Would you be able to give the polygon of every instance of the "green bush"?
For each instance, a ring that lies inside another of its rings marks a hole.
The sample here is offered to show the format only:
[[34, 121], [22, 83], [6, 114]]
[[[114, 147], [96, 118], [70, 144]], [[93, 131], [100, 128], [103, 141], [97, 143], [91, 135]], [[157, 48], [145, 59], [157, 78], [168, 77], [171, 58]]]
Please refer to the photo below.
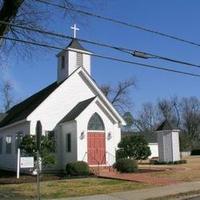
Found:
[[200, 155], [200, 149], [194, 149], [191, 151], [191, 155]]
[[75, 162], [71, 162], [66, 165], [66, 173], [67, 175], [76, 176], [88, 176], [89, 174], [89, 167], [87, 163], [83, 161], [77, 161]]
[[117, 171], [124, 173], [124, 172], [129, 173], [137, 171], [138, 168], [137, 161], [136, 161], [132, 159], [120, 159], [112, 166], [117, 169]]
[[132, 136], [127, 136], [123, 138], [122, 139], [120, 143], [118, 144], [118, 148], [119, 148], [116, 153], [116, 159], [130, 158], [134, 160], [144, 160], [148, 158], [151, 154], [150, 147], [149, 149], [148, 143], [145, 139], [144, 136], [140, 135], [130, 135]]

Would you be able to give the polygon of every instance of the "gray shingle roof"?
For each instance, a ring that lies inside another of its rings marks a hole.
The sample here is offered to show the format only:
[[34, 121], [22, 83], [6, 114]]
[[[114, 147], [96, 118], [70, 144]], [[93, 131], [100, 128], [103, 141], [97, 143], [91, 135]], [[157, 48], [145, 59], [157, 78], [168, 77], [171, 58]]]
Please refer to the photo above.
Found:
[[78, 50], [89, 51], [87, 50], [80, 44], [78, 40], [74, 38], [73, 40], [72, 38], [72, 40], [67, 47], [67, 48], [80, 49]]
[[6, 115], [2, 121], [0, 121], [0, 128], [16, 122], [27, 118], [30, 113], [35, 109], [57, 88], [67, 79], [75, 73], [80, 67], [73, 71], [65, 80], [64, 80], [60, 83], [55, 82], [38, 92], [13, 107], [5, 113]]
[[6, 115], [0, 123], [0, 127], [6, 126], [8, 125], [24, 119], [41, 103], [59, 86], [56, 81], [54, 83], [50, 85], [33, 95], [28, 98], [20, 103], [16, 105], [9, 110], [7, 111]]
[[88, 106], [95, 98], [96, 97], [93, 97], [91, 98], [78, 103], [64, 118], [59, 122], [62, 123], [73, 120], [81, 114]]
[[160, 125], [156, 130], [156, 131], [169, 130], [173, 130], [175, 128], [168, 120], [164, 120], [166, 121], [163, 121]]

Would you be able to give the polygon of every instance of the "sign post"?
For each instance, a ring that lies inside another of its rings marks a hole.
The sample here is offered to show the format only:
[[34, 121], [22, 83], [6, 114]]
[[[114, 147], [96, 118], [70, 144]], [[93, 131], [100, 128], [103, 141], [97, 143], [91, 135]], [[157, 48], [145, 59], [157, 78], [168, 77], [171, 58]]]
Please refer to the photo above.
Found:
[[17, 152], [17, 179], [19, 179], [20, 173], [20, 150], [18, 147]]
[[42, 129], [42, 125], [40, 121], [37, 121], [36, 128], [36, 135], [37, 151], [37, 194], [38, 200], [40, 200], [40, 155], [41, 141]]
[[20, 152], [20, 148], [18, 148], [17, 151], [17, 179], [19, 179], [20, 175], [20, 169], [23, 168], [34, 168], [34, 157], [21, 157]]

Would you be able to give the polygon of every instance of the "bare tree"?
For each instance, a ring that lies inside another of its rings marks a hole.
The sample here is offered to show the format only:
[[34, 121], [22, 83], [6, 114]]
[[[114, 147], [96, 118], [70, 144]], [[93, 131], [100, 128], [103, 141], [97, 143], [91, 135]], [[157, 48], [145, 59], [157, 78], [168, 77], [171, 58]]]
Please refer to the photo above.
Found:
[[141, 109], [137, 116], [134, 117], [134, 124], [137, 129], [141, 132], [148, 133], [154, 131], [158, 125], [164, 120], [168, 120], [172, 125], [181, 130], [180, 139], [181, 137], [181, 144], [183, 148], [191, 146], [196, 148], [200, 146], [200, 100], [196, 97], [190, 97], [178, 99], [176, 96], [172, 98], [159, 100], [156, 104], [148, 103], [144, 104]]
[[[63, 19], [67, 17], [70, 19], [77, 19], [82, 20], [83, 18], [80, 14], [70, 11], [69, 8], [88, 9], [88, 5], [92, 5], [93, 8], [95, 4], [100, 4], [100, 1], [87, 0], [79, 1], [79, 3], [75, 3], [74, 1], [68, 0], [60, 0], [56, 3], [66, 8], [66, 9], [57, 8], [46, 4], [42, 4], [42, 3], [36, 0], [0, 0], [0, 21], [26, 26], [30, 28], [35, 28], [43, 30], [46, 30], [48, 24], [53, 23], [56, 17], [61, 17], [59, 13], [63, 12]], [[0, 36], [10, 36], [16, 39], [25, 39], [31, 41], [35, 41], [49, 43], [61, 43], [61, 40], [57, 38], [48, 37], [44, 35], [24, 29], [17, 28], [17, 27], [6, 24], [0, 23]], [[11, 50], [13, 46], [21, 52], [30, 54], [32, 49], [29, 45], [18, 43], [17, 42], [4, 40], [0, 38], [0, 46], [2, 46], [5, 53]], [[55, 3], [53, 0], [44, 0], [48, 3]]]
[[154, 131], [159, 122], [159, 116], [157, 111], [157, 107], [153, 105], [153, 104], [149, 102], [142, 105], [141, 111], [139, 112], [138, 116], [134, 118], [134, 124], [137, 129], [141, 132], [145, 133], [149, 133]]
[[1, 95], [3, 99], [3, 104], [2, 108], [3, 112], [5, 112], [9, 110], [14, 103], [13, 91], [13, 87], [10, 81], [6, 80], [5, 82], [4, 80], [1, 88]]
[[[17, 17], [17, 15], [19, 11], [19, 9], [22, 5], [24, 1], [25, 0], [2, 0], [1, 2], [0, 19], [2, 21], [10, 22]], [[9, 26], [5, 24], [1, 24], [0, 27], [0, 36], [2, 36], [6, 34], [9, 30]]]
[[168, 99], [170, 100], [166, 99], [159, 100], [157, 104], [160, 115], [161, 120], [167, 120], [173, 125], [177, 127], [181, 126], [180, 125], [180, 102], [179, 102], [177, 97], [172, 97], [174, 98]]
[[186, 134], [187, 133], [193, 140], [193, 141], [197, 140], [198, 142], [200, 139], [200, 100], [195, 97], [192, 97], [188, 98], [183, 98], [181, 102], [182, 121], [182, 128]]
[[130, 109], [132, 105], [133, 105], [132, 100], [130, 96], [130, 90], [136, 86], [135, 82], [133, 79], [129, 79], [129, 80], [120, 81], [117, 85], [118, 86], [112, 87], [113, 86], [106, 84], [108, 85], [103, 85], [102, 84], [101, 89], [105, 95], [110, 101], [116, 109], [118, 109], [119, 112], [123, 113]]

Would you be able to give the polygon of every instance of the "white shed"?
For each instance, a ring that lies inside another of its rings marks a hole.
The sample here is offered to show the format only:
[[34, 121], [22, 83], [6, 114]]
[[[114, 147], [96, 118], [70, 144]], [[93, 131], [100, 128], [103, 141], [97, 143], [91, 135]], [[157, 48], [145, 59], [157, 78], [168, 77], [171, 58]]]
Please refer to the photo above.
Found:
[[159, 127], [157, 130], [158, 151], [159, 155], [159, 161], [162, 162], [170, 162], [179, 161], [180, 159], [179, 134], [180, 130], [176, 129], [173, 128], [167, 120], [165, 120]]

